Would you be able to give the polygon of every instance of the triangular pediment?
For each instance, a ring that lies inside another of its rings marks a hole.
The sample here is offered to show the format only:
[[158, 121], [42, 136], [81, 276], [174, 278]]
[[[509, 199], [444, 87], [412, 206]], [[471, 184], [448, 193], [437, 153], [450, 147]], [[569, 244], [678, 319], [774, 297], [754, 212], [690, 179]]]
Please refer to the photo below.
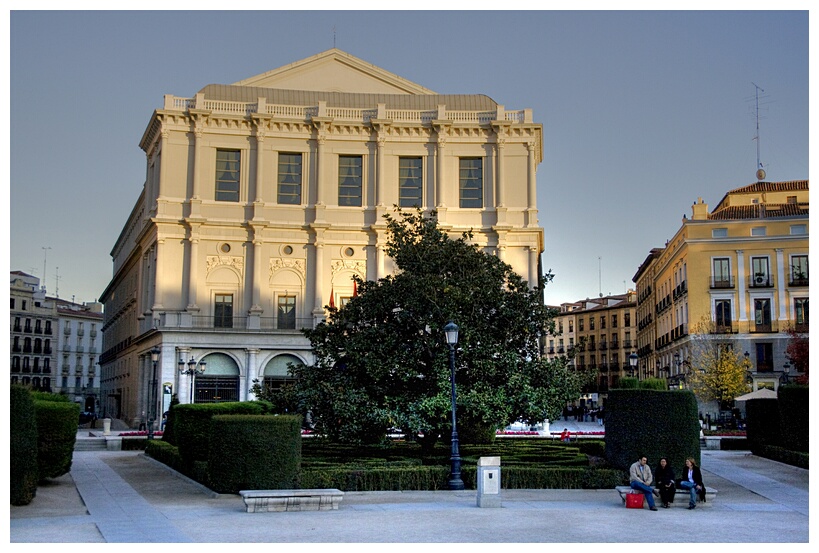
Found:
[[238, 81], [233, 85], [293, 90], [387, 94], [435, 94], [435, 92], [362, 60], [343, 51], [334, 48], [319, 54], [261, 74]]

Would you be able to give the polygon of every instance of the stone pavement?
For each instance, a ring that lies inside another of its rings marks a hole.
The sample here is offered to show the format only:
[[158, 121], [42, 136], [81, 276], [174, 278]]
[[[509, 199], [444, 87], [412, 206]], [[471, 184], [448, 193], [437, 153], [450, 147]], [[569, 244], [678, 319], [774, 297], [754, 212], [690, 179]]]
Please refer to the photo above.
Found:
[[[28, 506], [10, 507], [10, 542], [131, 543], [272, 543], [570, 543], [809, 543], [809, 471], [736, 451], [705, 450], [701, 453], [705, 484], [720, 491], [712, 505], [691, 511], [676, 509], [652, 511], [625, 509], [615, 490], [501, 490], [502, 508], [478, 508], [475, 490], [424, 492], [348, 492], [337, 511], [268, 513], [246, 513], [240, 496], [214, 493], [139, 452], [125, 451], [76, 451], [71, 472], [38, 488], [36, 497]], [[569, 426], [557, 420], [554, 426]]]

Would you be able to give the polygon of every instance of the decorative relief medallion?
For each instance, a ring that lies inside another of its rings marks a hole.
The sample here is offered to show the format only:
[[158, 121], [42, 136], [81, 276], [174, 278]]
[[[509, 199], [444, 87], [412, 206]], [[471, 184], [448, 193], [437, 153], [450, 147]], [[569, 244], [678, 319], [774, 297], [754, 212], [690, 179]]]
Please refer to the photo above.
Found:
[[238, 271], [240, 275], [243, 274], [244, 262], [244, 257], [236, 256], [218, 255], [220, 256], [207, 256], [206, 261], [206, 270], [208, 274], [213, 270], [220, 267], [231, 267]]
[[362, 278], [365, 278], [366, 272], [366, 260], [356, 260], [348, 259], [346, 260], [332, 260], [331, 267], [332, 275], [335, 275], [341, 271], [346, 270], [352, 271]]
[[296, 271], [301, 276], [303, 280], [306, 280], [306, 265], [304, 259], [282, 258], [271, 258], [269, 262], [269, 278], [272, 279], [273, 275], [280, 270], [285, 269], [290, 269]]

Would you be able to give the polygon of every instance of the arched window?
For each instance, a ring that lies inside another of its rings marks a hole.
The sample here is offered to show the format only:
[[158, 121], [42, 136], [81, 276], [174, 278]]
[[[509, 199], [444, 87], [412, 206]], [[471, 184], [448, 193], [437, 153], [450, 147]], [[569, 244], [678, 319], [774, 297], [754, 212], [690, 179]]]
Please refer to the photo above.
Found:
[[287, 383], [295, 380], [293, 376], [289, 373], [288, 364], [299, 365], [303, 363], [300, 359], [292, 355], [285, 354], [276, 356], [269, 361], [265, 367], [264, 374], [264, 387], [270, 390], [277, 390]]

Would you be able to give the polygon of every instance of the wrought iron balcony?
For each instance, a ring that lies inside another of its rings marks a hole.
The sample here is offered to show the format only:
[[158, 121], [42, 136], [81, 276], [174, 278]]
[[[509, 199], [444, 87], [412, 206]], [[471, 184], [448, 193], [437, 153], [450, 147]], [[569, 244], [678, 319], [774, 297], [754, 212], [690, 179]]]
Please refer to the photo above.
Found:
[[735, 286], [735, 278], [732, 276], [728, 277], [711, 277], [711, 281], [710, 286], [711, 289], [733, 289]]

